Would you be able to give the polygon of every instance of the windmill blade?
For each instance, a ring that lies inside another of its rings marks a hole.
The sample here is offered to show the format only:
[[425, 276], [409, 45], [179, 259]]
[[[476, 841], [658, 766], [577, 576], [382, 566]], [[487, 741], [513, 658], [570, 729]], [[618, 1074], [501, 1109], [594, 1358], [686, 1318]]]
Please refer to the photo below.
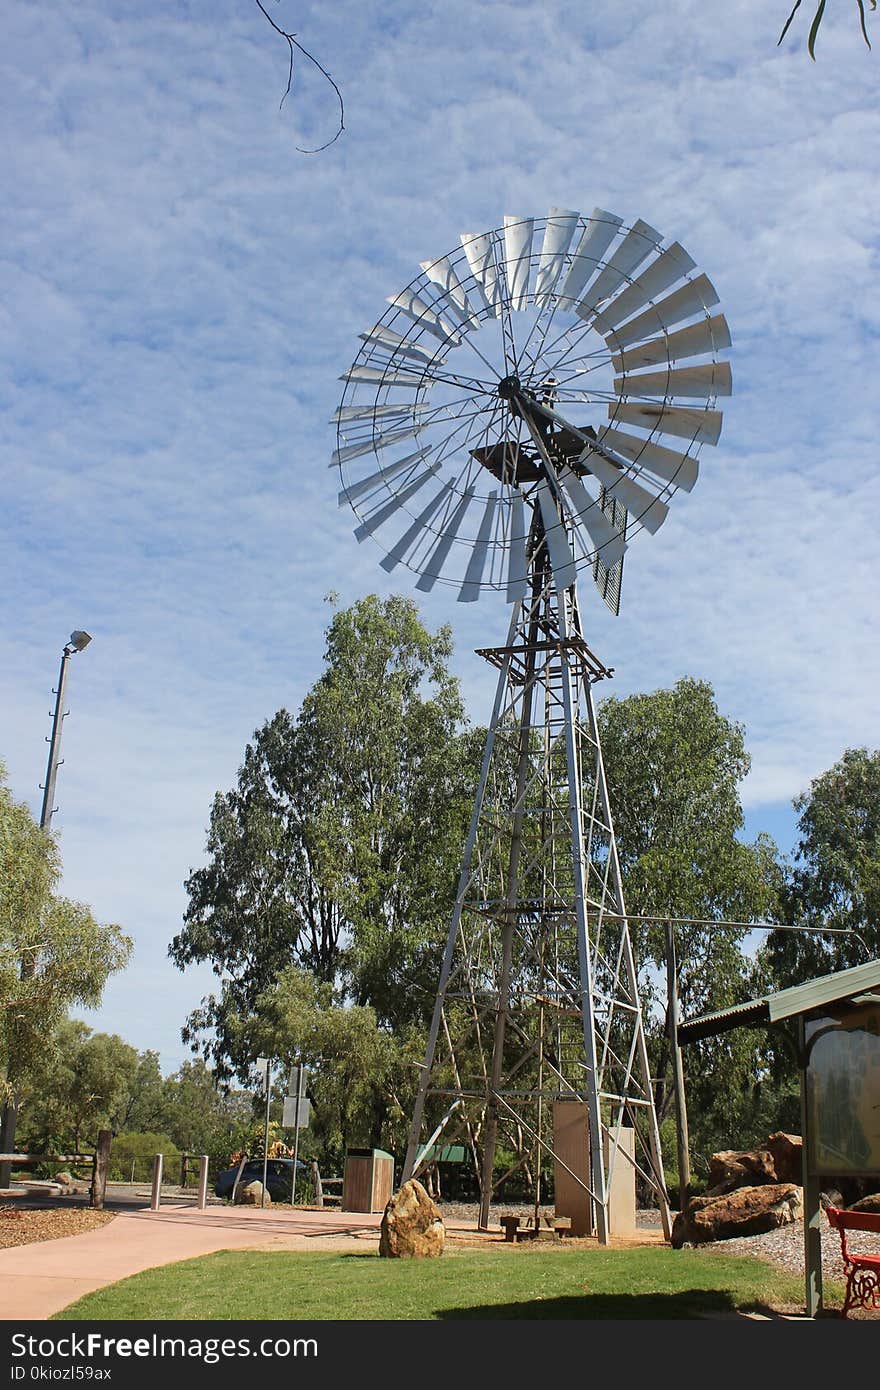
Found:
[[399, 493], [392, 498], [357, 527], [354, 533], [359, 542], [371, 535], [418, 491], [440, 467], [439, 461], [435, 461], [421, 474], [411, 482]]
[[550, 562], [559, 589], [567, 589], [576, 582], [577, 570], [569, 539], [562, 521], [556, 501], [546, 480], [542, 479], [537, 484], [538, 497]]
[[338, 408], [331, 419], [331, 423], [338, 424], [350, 422], [412, 417], [423, 409], [422, 403], [400, 402], [380, 405], [371, 404], [342, 407]]
[[621, 328], [614, 329], [604, 337], [617, 349], [625, 347], [668, 329], [687, 319], [704, 313], [719, 302], [719, 298], [712, 284], [705, 275], [700, 275], [663, 300], [655, 304]]
[[517, 311], [524, 309], [528, 303], [531, 253], [534, 228], [534, 219], [504, 215], [505, 270], [511, 307]]
[[453, 480], [448, 480], [407, 529], [395, 545], [380, 561], [381, 566], [388, 572], [392, 571], [405, 557], [413, 545], [423, 533], [431, 519], [446, 500], [454, 485]]
[[389, 483], [429, 454], [434, 446], [429, 445], [401, 459], [374, 472], [358, 482], [345, 487], [337, 494], [340, 507], [346, 502], [353, 504], [359, 501], [378, 488]]
[[439, 577], [443, 566], [459, 530], [467, 510], [475, 494], [475, 485], [470, 485], [460, 499], [440, 538], [430, 555], [416, 584], [416, 588], [423, 592], [429, 592]]
[[595, 273], [602, 258], [622, 225], [622, 219], [599, 208], [594, 208], [590, 220], [575, 251], [569, 270], [558, 297], [559, 305], [564, 308], [572, 307], [586, 284]]
[[723, 413], [712, 410], [699, 410], [687, 408], [633, 402], [608, 406], [609, 419], [614, 423], [633, 424], [649, 430], [689, 439], [690, 441], [715, 445], [720, 435]]
[[598, 317], [603, 332], [629, 318], [644, 305], [696, 268], [696, 264], [680, 244], [676, 242], [669, 247], [610, 303], [605, 305]]
[[732, 379], [730, 365], [725, 361], [711, 363], [664, 371], [617, 377], [614, 381], [614, 390], [621, 395], [636, 396], [685, 397], [707, 399], [718, 396], [730, 396], [732, 391]]
[[719, 314], [665, 336], [652, 339], [626, 351], [612, 355], [611, 361], [615, 372], [630, 372], [649, 366], [706, 354], [731, 346], [730, 332], [725, 317]]
[[475, 321], [479, 311], [470, 302], [467, 294], [457, 274], [448, 257], [443, 257], [438, 260], [421, 262], [420, 267], [431, 282], [438, 286], [446, 297], [448, 303], [465, 322]]
[[339, 380], [357, 383], [364, 383], [393, 386], [419, 387], [432, 385], [430, 377], [402, 372], [396, 372], [381, 368], [359, 365], [354, 365], [340, 376]]
[[631, 273], [656, 247], [662, 238], [660, 233], [639, 219], [626, 235], [620, 245], [575, 308], [576, 315], [589, 320], [600, 303], [611, 296], [624, 281], [630, 277]]
[[571, 501], [573, 511], [577, 520], [582, 523], [606, 566], [611, 567], [623, 558], [626, 548], [626, 544], [620, 532], [616, 530], [602, 510], [597, 500], [591, 497], [580, 478], [565, 464], [559, 471], [558, 476]]
[[527, 548], [526, 546], [528, 531], [526, 523], [523, 497], [518, 491], [514, 491], [512, 501], [510, 535], [508, 545], [508, 562], [506, 600], [510, 603], [518, 601], [524, 594], [528, 578]]
[[388, 297], [387, 302], [393, 307], [398, 309], [411, 319], [421, 328], [425, 329], [444, 343], [454, 346], [460, 345], [462, 340], [457, 328], [449, 324], [437, 313], [435, 309], [410, 290], [405, 290], [396, 295]]
[[479, 234], [466, 232], [461, 234], [460, 240], [473, 276], [482, 291], [487, 305], [496, 316], [501, 314], [502, 300], [494, 254], [494, 243], [490, 234]]
[[608, 493], [619, 499], [628, 512], [653, 535], [665, 520], [668, 513], [668, 506], [645, 488], [618, 470], [614, 463], [589, 446], [581, 456], [580, 460], [600, 481]]
[[368, 332], [360, 334], [359, 338], [369, 346], [387, 349], [395, 355], [401, 355], [440, 366], [446, 358], [438, 352], [412, 342], [403, 335], [383, 324], [377, 324]]
[[498, 500], [498, 491], [491, 491], [488, 497], [484, 513], [462, 585], [457, 597], [459, 602], [472, 602], [478, 598], [490, 542], [493, 532], [494, 521]]
[[548, 212], [535, 284], [534, 301], [537, 308], [544, 308], [549, 304], [565, 262], [565, 257], [578, 225], [578, 213], [555, 207]]
[[632, 461], [656, 476], [689, 492], [694, 486], [698, 476], [698, 463], [696, 459], [650, 441], [610, 428], [605, 428], [598, 433], [598, 443], [616, 455], [620, 455], [624, 463]]
[[380, 433], [372, 434], [365, 440], [341, 447], [333, 453], [330, 466], [340, 465], [364, 454], [390, 446], [416, 435], [420, 427], [420, 426], [400, 430], [384, 435]]

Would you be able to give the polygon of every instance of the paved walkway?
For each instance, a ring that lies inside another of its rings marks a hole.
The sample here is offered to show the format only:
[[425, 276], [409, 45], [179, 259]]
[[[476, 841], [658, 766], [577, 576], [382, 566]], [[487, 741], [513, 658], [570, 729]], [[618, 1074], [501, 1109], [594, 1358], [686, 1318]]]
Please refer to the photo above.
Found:
[[377, 1246], [381, 1214], [341, 1213], [333, 1210], [285, 1212], [210, 1206], [201, 1212], [195, 1204], [164, 1208], [156, 1212], [138, 1208], [119, 1211], [109, 1223], [87, 1233], [0, 1250], [0, 1283], [4, 1288], [0, 1319], [21, 1321], [45, 1319], [87, 1293], [143, 1270], [226, 1249], [363, 1249], [366, 1244]]

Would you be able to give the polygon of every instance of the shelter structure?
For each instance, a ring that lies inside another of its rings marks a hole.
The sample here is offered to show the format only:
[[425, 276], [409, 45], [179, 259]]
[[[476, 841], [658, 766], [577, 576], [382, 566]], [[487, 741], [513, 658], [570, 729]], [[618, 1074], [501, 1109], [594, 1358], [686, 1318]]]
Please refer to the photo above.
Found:
[[803, 1157], [806, 1313], [814, 1317], [823, 1309], [821, 1250], [821, 1190], [824, 1179], [880, 1176], [880, 959], [680, 1023], [677, 1036], [680, 1047], [742, 1026], [778, 1028], [792, 1045], [800, 1076]]

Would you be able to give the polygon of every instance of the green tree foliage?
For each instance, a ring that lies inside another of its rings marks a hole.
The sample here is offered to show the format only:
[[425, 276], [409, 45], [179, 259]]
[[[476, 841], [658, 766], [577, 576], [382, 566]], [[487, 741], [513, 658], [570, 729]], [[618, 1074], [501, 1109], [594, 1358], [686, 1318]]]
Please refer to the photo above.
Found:
[[36, 1078], [22, 1118], [22, 1132], [26, 1132], [32, 1147], [44, 1152], [56, 1147], [73, 1147], [76, 1152], [94, 1148], [100, 1128], [116, 1129], [125, 1110], [138, 1069], [138, 1052], [118, 1036], [92, 1032], [82, 1021], [63, 1020], [58, 1026], [45, 1067]]
[[26, 806], [15, 802], [5, 782], [5, 770], [0, 763], [0, 1075], [5, 1076], [4, 1098], [10, 1098], [27, 1085], [30, 1072], [45, 1056], [55, 1029], [72, 1005], [98, 1006], [108, 976], [126, 966], [132, 942], [116, 925], [100, 925], [86, 906], [55, 894], [61, 875], [60, 855], [54, 838], [36, 824]]
[[[809, 789], [792, 803], [799, 814], [799, 839], [783, 895], [784, 920], [818, 929], [816, 934], [778, 933], [770, 938], [762, 957], [776, 986], [781, 988], [880, 956], [880, 750], [848, 749], [834, 766], [812, 781]], [[821, 934], [821, 928], [846, 929], [861, 935], [864, 945], [856, 936]]]
[[457, 682], [446, 669], [452, 646], [448, 628], [428, 633], [410, 599], [369, 597], [334, 615], [327, 632], [326, 669], [305, 700], [296, 720], [284, 709], [257, 731], [246, 751], [236, 790], [215, 797], [208, 839], [208, 864], [190, 875], [186, 885], [189, 898], [183, 929], [171, 944], [170, 955], [181, 969], [192, 961], [209, 961], [223, 981], [219, 994], [208, 997], [186, 1023], [185, 1038], [199, 1044], [222, 1074], [245, 1073], [250, 1058], [235, 1046], [238, 1025], [289, 964], [304, 968], [358, 1005], [371, 1007], [382, 1025], [397, 1028], [431, 1010], [437, 948], [444, 938], [478, 765], [480, 735], [467, 730]]
[[[748, 932], [710, 924], [721, 919], [743, 922], [765, 919], [775, 906], [779, 882], [775, 845], [767, 836], [750, 845], [737, 838], [744, 824], [739, 789], [750, 765], [742, 727], [719, 713], [710, 684], [686, 677], [670, 689], [603, 701], [598, 712], [628, 912], [649, 916], [705, 919], [709, 925], [675, 927], [681, 1013], [684, 1018], [727, 1006], [749, 997], [752, 967], [741, 947]], [[738, 1031], [690, 1048], [685, 1057], [698, 1147], [703, 1133], [721, 1128], [727, 1138], [742, 1122], [743, 1081], [755, 1068], [755, 1037]], [[663, 926], [632, 923], [634, 946], [645, 976], [645, 994], [665, 1001], [666, 936]], [[653, 1064], [659, 1077], [665, 1076], [670, 1063], [665, 1015], [651, 1019]], [[661, 1115], [668, 1111], [672, 1089], [665, 1087], [661, 1099]]]
[[[819, 0], [813, 16], [808, 36], [808, 51], [811, 58], [815, 61], [815, 44], [819, 29], [824, 17], [827, 0]], [[871, 46], [867, 31], [866, 20], [866, 13], [864, 0], [855, 0], [858, 13], [861, 32], [864, 41], [869, 49]], [[795, 4], [789, 14], [778, 41], [781, 44], [803, 0], [795, 0]], [[877, 7], [877, 0], [869, 0], [870, 8], [875, 11]]]
[[360, 1146], [400, 1149], [404, 1143], [415, 1087], [416, 1065], [424, 1059], [424, 1035], [419, 1027], [409, 1027], [392, 1033], [380, 1025], [373, 1007], [338, 1003], [330, 986], [307, 972], [293, 967], [283, 971], [275, 985], [257, 1000], [254, 1012], [241, 1026], [240, 1049], [251, 1055], [272, 1054], [287, 1067], [300, 1061], [310, 1069], [309, 1094], [315, 1105], [303, 1153], [307, 1156], [320, 1151], [323, 1161], [340, 1168], [347, 1147]]

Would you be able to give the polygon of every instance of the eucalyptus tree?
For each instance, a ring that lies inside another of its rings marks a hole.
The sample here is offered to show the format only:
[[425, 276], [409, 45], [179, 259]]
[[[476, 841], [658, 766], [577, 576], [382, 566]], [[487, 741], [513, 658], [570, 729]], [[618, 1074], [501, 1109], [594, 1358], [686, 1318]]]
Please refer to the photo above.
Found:
[[[38, 826], [26, 805], [15, 801], [5, 781], [5, 769], [0, 762], [0, 1090], [5, 1105], [0, 1150], [7, 1151], [14, 1135], [17, 1102], [51, 1045], [56, 1028], [72, 1006], [98, 1007], [108, 976], [122, 969], [129, 959], [132, 943], [117, 924], [99, 924], [88, 907], [56, 894], [61, 874], [61, 855], [53, 835]], [[0, 1185], [6, 1180], [3, 1171], [9, 1165], [0, 1165]]]
[[431, 1012], [438, 945], [444, 938], [477, 770], [480, 735], [468, 729], [457, 682], [447, 669], [452, 650], [449, 628], [427, 631], [411, 599], [367, 597], [335, 613], [327, 631], [325, 668], [295, 716], [282, 709], [257, 730], [246, 750], [236, 789], [215, 796], [208, 835], [208, 863], [187, 878], [188, 905], [182, 927], [169, 952], [180, 969], [195, 961], [211, 962], [221, 986], [188, 1018], [184, 1033], [225, 1076], [247, 1068], [237, 1028], [288, 965], [307, 970], [350, 1003], [372, 1007], [380, 1024], [395, 1028]]

